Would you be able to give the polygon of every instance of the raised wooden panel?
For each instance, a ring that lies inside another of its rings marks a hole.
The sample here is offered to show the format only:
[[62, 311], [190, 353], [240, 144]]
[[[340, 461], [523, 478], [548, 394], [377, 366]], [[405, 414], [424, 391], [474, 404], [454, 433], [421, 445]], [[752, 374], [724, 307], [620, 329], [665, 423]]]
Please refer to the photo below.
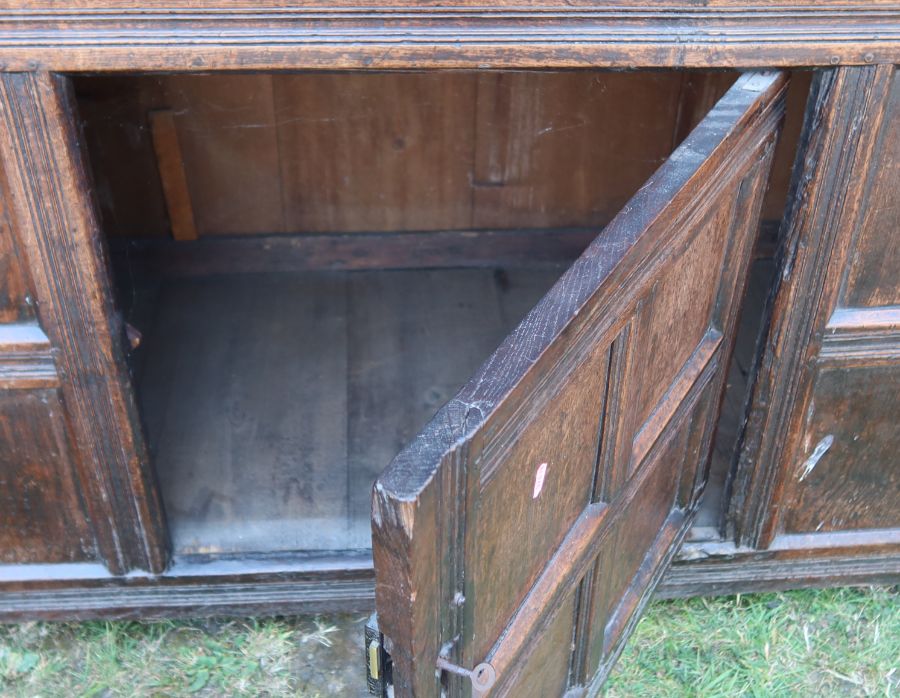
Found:
[[867, 306], [900, 305], [900, 222], [900, 103], [900, 73], [894, 70], [890, 90], [890, 96], [883, 119], [882, 132], [869, 166], [873, 179], [865, 207], [865, 214], [848, 266], [848, 276], [841, 304], [850, 307]]
[[786, 533], [831, 532], [865, 528], [880, 529], [900, 527], [900, 430], [897, 425], [900, 414], [900, 365], [849, 366], [831, 365], [822, 368], [814, 383], [800, 451], [790, 474], [791, 484], [785, 500], [784, 529]]
[[[466, 671], [486, 662], [497, 676], [489, 695], [517, 695], [535, 685], [556, 696], [565, 688], [596, 686], [603, 680], [688, 527], [700, 488], [696, 475], [708, 458], [710, 430], [724, 379], [724, 358], [733, 336], [737, 297], [743, 285], [783, 106], [785, 77], [777, 74], [744, 75], [463, 388], [389, 466], [376, 483], [373, 499], [373, 544], [379, 624], [391, 641], [396, 695], [468, 695]], [[635, 411], [632, 395], [645, 395], [648, 405]], [[652, 393], [641, 389], [643, 380], [653, 384]]]
[[562, 381], [557, 376], [553, 382], [560, 392], [548, 392], [537, 397], [537, 405], [522, 405], [525, 425], [502, 423], [496, 428], [489, 422], [485, 430], [497, 433], [481, 454], [480, 510], [475, 535], [478, 552], [472, 572], [479, 581], [479, 595], [475, 598], [474, 617], [478, 620], [474, 631], [475, 655], [485, 655], [501, 633], [508, 620], [575, 521], [592, 499], [610, 347], [600, 345]]
[[76, 471], [77, 453], [72, 442], [59, 389], [60, 383], [52, 347], [47, 337], [35, 321], [14, 322], [29, 311], [22, 282], [24, 275], [14, 248], [11, 232], [8, 227], [0, 235], [0, 301], [6, 300], [4, 322], [0, 322], [0, 564], [56, 563], [95, 560], [97, 556], [92, 531], [87, 522], [83, 502], [79, 496]]
[[[641, 473], [641, 495], [627, 502], [611, 535], [609, 552], [600, 557], [594, 587], [594, 613], [590, 620], [592, 631], [590, 636], [589, 667], [596, 669], [609, 654], [621, 635], [630, 614], [635, 608], [628, 596], [628, 591], [647, 555], [673, 509], [684, 463], [688, 429], [682, 424], [666, 433], [661, 445], [645, 465], [645, 472]], [[639, 587], [634, 590], [639, 593], [644, 590]]]
[[78, 490], [75, 466], [76, 456], [73, 452], [65, 419], [65, 412], [57, 389], [0, 389], [0, 563], [48, 563], [92, 560], [98, 558]]
[[37, 323], [27, 283], [28, 277], [25, 261], [20, 255], [7, 202], [0, 201], [0, 362], [0, 564], [57, 563], [93, 560], [97, 558], [93, 534], [87, 522], [83, 502], [79, 496], [75, 466], [77, 459], [59, 389], [60, 383], [53, 350], [48, 338]]
[[734, 195], [732, 190], [721, 197], [719, 205], [711, 209], [697, 225], [697, 234], [691, 237], [683, 249], [673, 253], [673, 259], [664, 276], [659, 279], [641, 306], [635, 326], [635, 340], [642, 348], [640, 359], [633, 362], [625, 402], [628, 413], [624, 422], [632, 431], [624, 437], [623, 448], [631, 448], [633, 439], [671, 386], [678, 374], [703, 340], [709, 328], [723, 269], [727, 238], [730, 232]]
[[575, 624], [576, 593], [572, 592], [557, 612], [547, 629], [533, 639], [536, 645], [533, 649], [528, 665], [505, 691], [508, 695], [525, 698], [546, 698], [550, 696], [562, 696], [568, 688], [570, 661]]

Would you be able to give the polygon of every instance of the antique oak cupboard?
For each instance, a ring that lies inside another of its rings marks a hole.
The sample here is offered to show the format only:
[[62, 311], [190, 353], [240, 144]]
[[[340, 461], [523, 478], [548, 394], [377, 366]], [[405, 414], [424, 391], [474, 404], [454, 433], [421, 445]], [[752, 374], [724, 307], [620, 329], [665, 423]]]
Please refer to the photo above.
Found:
[[4, 619], [130, 617], [376, 608], [366, 645], [370, 688], [399, 695], [573, 695], [597, 691], [652, 593], [687, 595], [835, 584], [895, 582], [900, 578], [900, 76], [900, 5], [884, 2], [612, 2], [476, 3], [338, 2], [3, 0], [0, 4], [0, 147], [3, 213], [0, 236], [0, 615]]

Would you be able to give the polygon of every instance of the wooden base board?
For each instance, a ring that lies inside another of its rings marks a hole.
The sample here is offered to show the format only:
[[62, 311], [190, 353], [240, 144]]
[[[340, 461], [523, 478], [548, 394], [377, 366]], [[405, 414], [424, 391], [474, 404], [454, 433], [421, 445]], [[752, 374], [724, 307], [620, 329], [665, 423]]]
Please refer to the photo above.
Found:
[[[674, 598], [707, 595], [725, 595], [794, 589], [900, 583], [900, 551], [847, 554], [830, 554], [826, 551], [798, 551], [791, 555], [762, 551], [742, 551], [732, 547], [732, 553], [724, 553], [724, 549], [731, 545], [722, 543], [723, 554], [712, 557], [675, 561], [657, 589], [657, 598]], [[681, 556], [699, 553], [706, 545], [688, 543], [682, 549]]]
[[12, 565], [0, 567], [0, 622], [16, 622], [35, 619], [55, 620], [138, 619], [188, 617], [281, 615], [338, 611], [371, 611], [374, 607], [374, 570], [369, 551], [346, 551], [333, 553], [252, 556], [176, 556], [164, 575], [133, 573], [127, 577], [114, 577], [98, 564]]
[[[111, 577], [100, 565], [0, 566], [0, 621], [116, 619], [273, 615], [338, 611], [369, 611], [374, 609], [374, 573], [370, 557], [363, 552], [344, 555], [295, 557], [225, 558], [194, 556], [176, 558], [168, 572], [158, 576], [134, 574], [126, 578]], [[662, 579], [655, 598], [668, 598], [773, 591], [800, 588], [900, 583], [900, 551], [853, 555], [810, 554], [788, 558], [773, 553], [735, 550], [732, 554], [698, 560], [676, 562]], [[693, 545], [686, 544], [681, 554]]]
[[181, 242], [148, 239], [110, 240], [112, 256], [146, 273], [174, 276], [200, 276], [212, 274], [330, 270], [371, 270], [481, 267], [500, 267], [571, 262], [602, 232], [602, 228], [571, 228], [567, 229], [436, 231], [404, 233], [377, 233], [216, 236]]
[[[316, 234], [220, 236], [181, 241], [138, 238], [111, 239], [109, 243], [113, 258], [146, 273], [176, 276], [198, 276], [217, 274], [327, 270], [400, 269], [531, 266], [544, 263], [556, 264], [574, 261], [597, 236], [602, 234], [602, 228], [576, 228], [511, 230], [468, 230], [385, 233]], [[767, 259], [774, 255], [779, 221], [762, 221], [754, 257]]]

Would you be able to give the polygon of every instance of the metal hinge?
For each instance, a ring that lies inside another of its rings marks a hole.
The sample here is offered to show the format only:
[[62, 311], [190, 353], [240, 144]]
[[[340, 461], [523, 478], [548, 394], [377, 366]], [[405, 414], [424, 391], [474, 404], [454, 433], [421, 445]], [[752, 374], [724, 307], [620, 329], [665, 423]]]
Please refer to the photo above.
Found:
[[392, 663], [390, 655], [385, 647], [385, 639], [378, 626], [377, 615], [373, 614], [366, 623], [365, 630], [365, 655], [367, 682], [367, 687], [370, 694], [384, 698], [392, 698], [393, 694], [392, 669]]

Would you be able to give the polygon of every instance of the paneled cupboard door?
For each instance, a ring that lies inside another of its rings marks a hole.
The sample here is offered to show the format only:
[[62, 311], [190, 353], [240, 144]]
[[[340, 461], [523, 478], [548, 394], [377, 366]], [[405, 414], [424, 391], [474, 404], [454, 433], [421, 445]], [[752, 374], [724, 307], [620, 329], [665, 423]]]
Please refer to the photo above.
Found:
[[833, 68], [817, 71], [812, 84], [803, 167], [798, 174], [793, 206], [786, 217], [781, 267], [791, 273], [781, 273], [773, 307], [736, 480], [747, 495], [735, 508], [734, 517], [738, 544], [778, 551], [816, 550], [832, 557], [835, 568], [849, 549], [858, 560], [863, 553], [888, 560], [900, 550], [900, 432], [897, 428], [900, 393], [900, 207], [900, 72], [895, 65]]
[[741, 294], [772, 154], [784, 107], [785, 76], [777, 73], [745, 73], [455, 397], [398, 456], [374, 485], [372, 518], [378, 618], [393, 662], [393, 682], [397, 696], [552, 696], [596, 690], [608, 672], [688, 526], [705, 483], [705, 471]]
[[[161, 506], [148, 463], [119, 340], [123, 330], [115, 315], [100, 244], [100, 233], [87, 183], [67, 77], [43, 73], [4, 73], [0, 78], [0, 145], [5, 223], [0, 242], [0, 510], [0, 563], [100, 561], [115, 575], [137, 569], [160, 573], [167, 565], [167, 539]], [[10, 306], [29, 284], [27, 311], [14, 313]]]

